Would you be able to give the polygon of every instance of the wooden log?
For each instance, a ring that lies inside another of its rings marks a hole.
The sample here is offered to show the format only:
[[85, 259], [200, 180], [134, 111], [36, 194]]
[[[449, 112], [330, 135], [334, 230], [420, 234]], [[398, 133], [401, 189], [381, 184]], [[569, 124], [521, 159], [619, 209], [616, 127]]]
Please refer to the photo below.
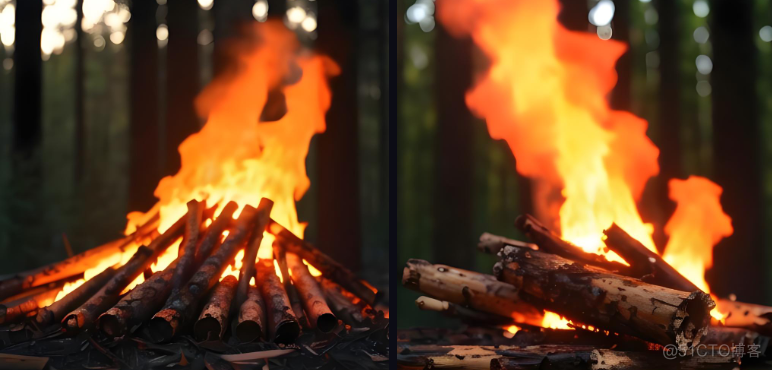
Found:
[[[755, 346], [757, 357], [768, 357], [768, 351], [770, 348], [770, 337], [761, 335], [756, 332], [741, 328], [735, 328], [720, 326], [711, 326], [708, 331], [708, 334], [701, 340], [701, 344], [705, 344], [708, 347], [717, 350], [724, 346], [728, 346], [734, 349], [735, 347], [742, 346], [746, 349], [751, 345]], [[750, 352], [746, 350], [741, 353], [738, 350], [738, 355], [744, 355], [750, 357]]]
[[267, 320], [265, 302], [262, 297], [259, 289], [255, 286], [250, 286], [247, 295], [247, 299], [241, 304], [238, 317], [234, 331], [235, 335], [240, 342], [244, 343], [267, 337]]
[[700, 289], [682, 275], [675, 269], [666, 262], [656, 253], [651, 251], [638, 241], [632, 237], [616, 224], [612, 224], [604, 233], [606, 237], [605, 243], [607, 247], [622, 257], [626, 262], [630, 264], [629, 276], [640, 278], [644, 281], [649, 283], [684, 291], [694, 291]]
[[18, 322], [25, 318], [36, 314], [49, 302], [53, 302], [66, 283], [73, 280], [63, 280], [55, 283], [50, 283], [46, 285], [28, 289], [23, 297], [6, 302], [0, 305], [0, 324], [6, 324]]
[[111, 280], [117, 271], [112, 267], [107, 267], [104, 271], [85, 282], [77, 288], [59, 300], [44, 308], [38, 311], [35, 320], [38, 326], [44, 328], [60, 321], [64, 315], [78, 307], [95, 294]]
[[325, 295], [326, 300], [331, 310], [340, 320], [349, 325], [356, 327], [368, 324], [366, 319], [362, 312], [362, 308], [353, 303], [345, 294], [342, 287], [328, 279], [320, 276], [317, 279]]
[[82, 305], [64, 317], [62, 322], [65, 332], [72, 335], [93, 326], [99, 315], [113, 306], [119, 301], [121, 292], [135, 279], [147, 269], [157, 258], [163, 252], [177, 239], [182, 236], [187, 215], [183, 216], [161, 235], [154, 239], [148, 247], [140, 246], [128, 262], [117, 270], [114, 276], [95, 294]]
[[452, 345], [448, 346], [425, 345], [401, 346], [397, 356], [398, 368], [405, 369], [580, 369], [589, 362], [591, 353], [596, 347], [591, 346], [569, 345], [505, 346]]
[[465, 323], [475, 325], [482, 325], [497, 326], [512, 325], [517, 323], [511, 317], [501, 316], [485, 312], [473, 310], [456, 304], [424, 296], [420, 296], [415, 302], [419, 309], [438, 312], [443, 314], [448, 317], [458, 319]]
[[563, 240], [557, 235], [537, 221], [533, 216], [526, 214], [518, 217], [515, 221], [515, 226], [524, 233], [543, 251], [561, 256], [575, 261], [600, 267], [613, 272], [628, 276], [632, 274], [629, 267], [617, 262], [608, 261], [605, 257], [597, 254], [584, 252], [581, 248]]
[[270, 219], [270, 215], [274, 202], [267, 198], [261, 198], [257, 208], [257, 214], [255, 223], [255, 227], [251, 234], [250, 239], [243, 258], [239, 276], [238, 288], [236, 293], [237, 303], [240, 306], [247, 298], [247, 294], [250, 281], [255, 275], [255, 265], [257, 261], [257, 255], [263, 239], [263, 235]]
[[136, 327], [146, 322], [162, 306], [172, 290], [172, 280], [177, 270], [179, 259], [162, 271], [156, 272], [149, 278], [126, 294], [117, 304], [98, 317], [97, 326], [106, 336], [111, 337], [122, 336]]
[[88, 250], [69, 258], [38, 268], [13, 275], [0, 282], [0, 301], [13, 296], [27, 289], [78, 275], [89, 269], [96, 267], [104, 259], [130, 248], [134, 242], [145, 238], [156, 230], [158, 222], [157, 214], [134, 232], [127, 236]]
[[187, 209], [188, 209], [183, 241], [180, 246], [180, 253], [179, 253], [174, 274], [171, 281], [171, 289], [176, 290], [181, 288], [195, 269], [195, 260], [200, 231], [205, 203], [200, 203], [196, 200], [192, 200], [187, 203]]
[[628, 351], [618, 351], [606, 349], [597, 349], [592, 351], [590, 358], [591, 370], [646, 370], [657, 369], [666, 370], [697, 369], [732, 369], [738, 366], [737, 360], [732, 356], [731, 351], [724, 350], [720, 351], [710, 351], [700, 352], [697, 348], [694, 355], [684, 356], [677, 356], [673, 358], [667, 358], [662, 351], [644, 351], [640, 352]]
[[291, 273], [291, 278], [294, 285], [298, 292], [308, 319], [309, 324], [313, 328], [317, 328], [323, 332], [330, 332], [337, 324], [338, 320], [332, 313], [325, 300], [324, 294], [317, 281], [310, 273], [307, 267], [297, 255], [287, 252], [286, 257], [287, 265]]
[[379, 298], [378, 292], [362, 279], [357, 278], [355, 274], [348, 269], [317, 249], [312, 245], [299, 238], [282, 226], [273, 220], [268, 224], [268, 229], [271, 234], [275, 235], [281, 246], [289, 252], [294, 253], [306, 261], [318, 270], [327, 278], [332, 280], [360, 298], [372, 307]]
[[232, 201], [226, 204], [226, 205], [217, 217], [207, 229], [197, 249], [195, 257], [195, 266], [200, 266], [210, 255], [219, 243], [220, 242], [223, 231], [233, 223], [233, 215], [238, 208], [238, 204]]
[[279, 243], [275, 241], [272, 246], [275, 263], [279, 268], [279, 272], [281, 275], [285, 291], [289, 299], [292, 310], [298, 322], [302, 329], [310, 329], [311, 327], [303, 309], [303, 306], [299, 295], [290, 277], [286, 259], [286, 252], [283, 248], [279, 247]]
[[410, 259], [403, 270], [402, 282], [405, 287], [423, 293], [436, 299], [470, 307], [475, 310], [512, 318], [517, 322], [540, 326], [542, 318], [541, 311], [520, 299], [517, 288], [512, 285], [499, 281], [493, 276], [443, 265], [434, 265], [424, 260]]
[[283, 285], [276, 273], [273, 264], [271, 260], [263, 259], [258, 262], [257, 273], [257, 286], [260, 287], [262, 295], [266, 303], [267, 313], [267, 321], [269, 337], [273, 342], [286, 344], [293, 343], [300, 333], [300, 328], [288, 297]]
[[501, 249], [505, 246], [508, 245], [533, 249], [539, 249], [536, 244], [524, 242], [485, 232], [479, 237], [478, 250], [487, 254], [498, 254]]
[[[209, 256], [179, 292], [170, 296], [162, 309], [155, 314], [148, 324], [148, 335], [153, 342], [165, 342], [175, 336], [183, 326], [193, 320], [197, 309], [202, 299], [206, 294], [218, 281], [228, 263], [234, 259], [239, 249], [244, 245], [253, 227], [256, 211], [253, 207], [246, 205], [242, 211], [233, 230], [222, 244], [219, 249]], [[211, 230], [215, 223], [209, 226]]]
[[198, 341], [203, 341], [220, 340], [225, 332], [226, 326], [228, 322], [228, 317], [238, 281], [234, 276], [228, 275], [218, 283], [208, 301], [205, 305], [198, 319], [194, 325], [194, 335]]
[[620, 334], [625, 334], [663, 345], [675, 345], [681, 353], [697, 345], [706, 333], [710, 320], [710, 311], [715, 305], [710, 296], [700, 291], [684, 292], [642, 282], [636, 279], [614, 274], [606, 270], [581, 264], [552, 254], [507, 245], [500, 253], [502, 260], [494, 266], [495, 275], [501, 280], [512, 284], [521, 289], [521, 297], [527, 297], [535, 305], [560, 314], [571, 320]]
[[722, 299], [717, 299], [717, 310], [726, 316], [722, 321], [723, 325], [728, 327], [743, 328], [767, 336], [772, 336], [772, 307]]

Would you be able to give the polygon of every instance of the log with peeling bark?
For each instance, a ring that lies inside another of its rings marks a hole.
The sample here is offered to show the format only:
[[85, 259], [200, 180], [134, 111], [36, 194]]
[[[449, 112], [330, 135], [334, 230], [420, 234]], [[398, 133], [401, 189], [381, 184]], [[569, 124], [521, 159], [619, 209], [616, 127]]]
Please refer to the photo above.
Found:
[[740, 365], [730, 351], [711, 351], [699, 352], [699, 349], [695, 349], [695, 354], [687, 356], [674, 356], [674, 358], [667, 358], [662, 351], [618, 351], [607, 349], [597, 349], [592, 351], [590, 358], [590, 369], [595, 370], [646, 370], [657, 369], [666, 370], [697, 369], [732, 369]]
[[276, 265], [279, 267], [279, 272], [282, 277], [282, 283], [289, 299], [290, 305], [298, 323], [301, 327], [301, 329], [310, 329], [310, 325], [308, 319], [305, 314], [300, 297], [297, 290], [293, 284], [292, 284], [286, 259], [286, 251], [280, 247], [278, 242], [273, 242], [273, 254]]
[[477, 249], [484, 253], [491, 254], [497, 254], [504, 246], [508, 245], [533, 249], [538, 249], [538, 247], [534, 244], [507, 238], [502, 236], [496, 235], [490, 233], [484, 232], [480, 237]]
[[177, 290], [181, 288], [190, 276], [195, 268], [195, 256], [197, 248], [205, 203], [201, 203], [195, 200], [192, 200], [187, 203], [187, 221], [185, 224], [184, 237], [180, 247], [180, 251], [172, 279], [171, 284], [172, 290]]
[[[233, 230], [219, 248], [204, 261], [197, 271], [182, 288], [179, 292], [171, 295], [161, 310], [156, 313], [148, 324], [148, 335], [153, 342], [164, 342], [174, 337], [183, 326], [193, 320], [201, 301], [206, 294], [218, 281], [226, 267], [235, 257], [238, 251], [245, 243], [253, 227], [256, 211], [253, 207], [246, 205], [242, 211]], [[214, 222], [210, 227], [214, 226]]]
[[200, 266], [210, 255], [220, 242], [223, 231], [233, 223], [233, 215], [238, 208], [238, 204], [232, 201], [227, 203], [223, 209], [207, 229], [201, 239], [195, 255], [195, 266]]
[[330, 280], [320, 276], [317, 279], [324, 293], [327, 302], [332, 312], [341, 320], [346, 324], [356, 327], [366, 325], [368, 321], [363, 313], [362, 308], [353, 303], [345, 294], [342, 287]]
[[64, 315], [78, 307], [104, 287], [106, 283], [112, 279], [117, 271], [112, 267], [108, 267], [99, 274], [93, 277], [69, 293], [59, 300], [44, 308], [38, 311], [35, 320], [39, 327], [46, 327], [60, 321]]
[[203, 308], [201, 313], [198, 319], [194, 325], [194, 335], [198, 341], [203, 341], [220, 340], [225, 332], [227, 326], [229, 313], [238, 281], [234, 276], [228, 275], [216, 285], [213, 292], [208, 301]]
[[242, 266], [240, 270], [238, 286], [236, 294], [236, 301], [239, 305], [247, 299], [247, 293], [250, 281], [255, 275], [255, 264], [257, 260], [258, 251], [263, 239], [263, 235], [270, 219], [270, 215], [274, 202], [266, 198], [261, 198], [257, 208], [257, 213], [254, 230], [252, 232], [242, 262]]
[[324, 294], [317, 281], [310, 273], [307, 267], [297, 255], [287, 252], [286, 257], [287, 265], [291, 272], [291, 278], [294, 286], [297, 290], [309, 323], [312, 328], [316, 328], [323, 332], [328, 332], [334, 328], [337, 324], [338, 320], [332, 313], [325, 300]]
[[538, 246], [540, 250], [546, 252], [558, 255], [575, 261], [600, 267], [619, 274], [629, 276], [632, 274], [629, 267], [617, 262], [609, 261], [603, 256], [597, 254], [585, 252], [580, 248], [562, 239], [556, 234], [544, 226], [531, 215], [526, 214], [518, 217], [515, 221], [515, 226], [524, 233]]
[[700, 289], [683, 276], [679, 272], [666, 262], [656, 253], [650, 250], [637, 240], [628, 234], [621, 228], [614, 224], [603, 232], [606, 236], [605, 243], [607, 247], [622, 257], [630, 266], [630, 276], [640, 278], [644, 281], [654, 284], [684, 291], [693, 291]]
[[722, 299], [717, 300], [717, 310], [725, 316], [722, 321], [724, 325], [728, 327], [743, 328], [768, 336], [772, 336], [772, 307]]
[[542, 318], [541, 312], [528, 303], [521, 300], [518, 294], [518, 289], [512, 285], [499, 281], [493, 276], [443, 265], [434, 265], [424, 260], [410, 259], [403, 270], [402, 282], [405, 287], [423, 293], [436, 299], [462, 305], [480, 311], [513, 318], [517, 322], [540, 326]]
[[[767, 357], [770, 343], [770, 337], [764, 336], [752, 331], [742, 328], [735, 328], [720, 326], [711, 326], [707, 334], [700, 343], [717, 350], [723, 346], [731, 348], [742, 346], [745, 348], [751, 348], [747, 346], [755, 346], [755, 351], [759, 356], [755, 357]], [[742, 353], [737, 352], [739, 358], [743, 355], [751, 355], [747, 350]]]
[[23, 297], [16, 299], [10, 300], [0, 305], [0, 324], [14, 323], [38, 313], [48, 302], [52, 302], [65, 285], [73, 280], [64, 280], [55, 283], [51, 283], [46, 285], [28, 289]]
[[501, 260], [494, 268], [495, 274], [498, 278], [521, 289], [521, 296], [535, 305], [560, 314], [573, 321], [621, 334], [625, 334], [663, 345], [673, 344], [682, 352], [698, 344], [707, 331], [710, 321], [710, 311], [715, 305], [710, 296], [700, 291], [685, 292], [646, 283], [629, 277], [621, 276], [599, 268], [588, 266], [551, 254], [518, 247], [507, 246], [500, 252]]
[[157, 272], [149, 278], [126, 294], [117, 304], [98, 317], [97, 326], [108, 337], [122, 336], [135, 327], [146, 322], [162, 306], [172, 290], [172, 279], [176, 272], [177, 260], [162, 271]]
[[258, 262], [257, 271], [257, 286], [259, 286], [263, 297], [266, 303], [267, 315], [267, 321], [269, 337], [273, 342], [286, 344], [291, 343], [300, 335], [300, 328], [283, 285], [276, 273], [273, 265], [270, 260], [263, 259]]
[[0, 301], [13, 296], [27, 289], [82, 274], [87, 270], [98, 266], [102, 260], [132, 247], [132, 244], [155, 232], [158, 222], [157, 214], [134, 232], [127, 236], [88, 250], [64, 260], [31, 270], [19, 273], [0, 281]]
[[439, 312], [448, 317], [458, 319], [466, 323], [476, 325], [484, 325], [497, 326], [512, 325], [517, 323], [510, 317], [502, 316], [480, 311], [473, 310], [456, 304], [424, 296], [420, 296], [415, 302], [419, 309], [429, 311]]
[[255, 286], [250, 286], [247, 293], [247, 299], [240, 305], [239, 314], [235, 327], [234, 332], [239, 341], [243, 343], [250, 342], [267, 336], [267, 320], [265, 303], [260, 292], [260, 289]]
[[318, 270], [327, 278], [332, 280], [363, 300], [372, 307], [379, 298], [378, 292], [363, 280], [358, 278], [355, 274], [345, 267], [310, 244], [301, 239], [272, 219], [268, 226], [268, 230], [271, 234], [275, 235], [281, 246], [289, 252], [294, 253], [306, 261]]

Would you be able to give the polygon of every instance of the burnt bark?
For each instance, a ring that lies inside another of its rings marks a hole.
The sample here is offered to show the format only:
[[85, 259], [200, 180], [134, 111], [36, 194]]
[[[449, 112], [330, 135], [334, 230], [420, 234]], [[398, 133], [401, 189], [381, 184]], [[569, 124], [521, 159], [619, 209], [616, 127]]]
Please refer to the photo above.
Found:
[[741, 328], [757, 332], [763, 335], [772, 336], [772, 307], [754, 304], [732, 301], [720, 298], [717, 302], [717, 310], [725, 315], [723, 321], [723, 325], [730, 327]]
[[197, 249], [195, 257], [195, 266], [200, 266], [210, 255], [219, 243], [221, 239], [222, 232], [232, 224], [233, 220], [232, 216], [238, 208], [238, 205], [231, 200], [223, 209], [217, 217], [207, 229]]
[[675, 345], [678, 350], [683, 352], [699, 344], [710, 323], [710, 311], [715, 305], [708, 295], [700, 291], [684, 292], [645, 283], [639, 280], [614, 274], [606, 270], [585, 265], [554, 255], [532, 250], [508, 246], [501, 251], [501, 260], [494, 268], [495, 274], [500, 280], [510, 283], [521, 289], [521, 297], [540, 307], [560, 314], [571, 320], [621, 334], [625, 334], [663, 345]]
[[362, 308], [353, 303], [346, 295], [340, 286], [328, 279], [319, 276], [318, 280], [326, 298], [327, 303], [336, 316], [345, 323], [352, 326], [362, 326], [368, 323], [362, 312]]
[[195, 258], [199, 237], [205, 203], [200, 203], [196, 200], [192, 200], [187, 203], [188, 211], [184, 237], [180, 247], [180, 252], [172, 278], [171, 287], [175, 290], [180, 289], [190, 276], [195, 267]]
[[266, 198], [262, 198], [257, 208], [257, 214], [255, 223], [255, 227], [251, 234], [249, 242], [242, 261], [242, 266], [240, 270], [238, 286], [236, 294], [236, 301], [239, 305], [246, 300], [250, 281], [256, 275], [255, 264], [257, 260], [257, 255], [262, 242], [264, 233], [270, 220], [270, 215], [274, 202]]
[[266, 303], [267, 313], [267, 321], [269, 338], [274, 342], [288, 344], [294, 342], [300, 333], [300, 327], [291, 306], [289, 299], [282, 283], [274, 271], [274, 266], [270, 260], [260, 260], [257, 267], [257, 284], [260, 288], [264, 299]]
[[504, 237], [484, 232], [480, 237], [478, 245], [478, 250], [484, 253], [491, 254], [497, 254], [504, 246], [509, 245], [520, 247], [524, 247], [532, 249], [538, 249], [538, 247], [534, 244], [511, 239]]
[[513, 318], [475, 310], [453, 303], [424, 296], [420, 296], [415, 302], [419, 309], [423, 310], [439, 312], [448, 317], [458, 319], [465, 323], [472, 325], [501, 326], [517, 324]]
[[113, 267], [109, 267], [102, 272], [84, 283], [61, 299], [42, 309], [37, 314], [35, 320], [40, 327], [46, 327], [60, 321], [65, 314], [78, 307], [95, 294], [115, 275], [116, 271]]
[[230, 308], [232, 303], [238, 281], [234, 276], [230, 275], [224, 278], [214, 289], [214, 291], [202, 311], [197, 321], [194, 325], [194, 335], [198, 341], [203, 341], [220, 340], [226, 330]]
[[241, 304], [238, 317], [234, 331], [234, 335], [243, 343], [250, 342], [261, 338], [265, 338], [267, 334], [267, 319], [265, 302], [260, 293], [260, 289], [255, 286], [250, 286], [248, 290], [246, 300]]
[[310, 273], [307, 267], [297, 255], [290, 253], [286, 255], [287, 264], [291, 272], [292, 281], [298, 292], [307, 316], [308, 322], [312, 328], [317, 328], [323, 332], [328, 332], [336, 326], [338, 321], [331, 311], [325, 300], [323, 292], [314, 278]]

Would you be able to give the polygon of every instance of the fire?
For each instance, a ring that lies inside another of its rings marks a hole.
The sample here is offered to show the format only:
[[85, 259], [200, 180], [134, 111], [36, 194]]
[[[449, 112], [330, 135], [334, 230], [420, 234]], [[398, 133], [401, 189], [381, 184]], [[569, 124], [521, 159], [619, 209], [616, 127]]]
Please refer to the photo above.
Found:
[[[517, 172], [532, 179], [536, 215], [561, 234], [562, 238], [579, 246], [586, 251], [605, 255], [607, 259], [624, 262], [619, 256], [606, 250], [602, 240], [603, 231], [614, 222], [651, 250], [657, 252], [652, 237], [653, 225], [644, 223], [636, 205], [649, 178], [658, 174], [658, 149], [646, 135], [647, 122], [628, 112], [611, 110], [606, 97], [616, 83], [615, 62], [626, 51], [626, 45], [616, 41], [599, 39], [595, 34], [569, 31], [558, 22], [559, 4], [557, 0], [532, 1], [520, 0], [445, 0], [437, 8], [439, 21], [457, 35], [469, 35], [490, 61], [490, 67], [467, 94], [466, 103], [475, 114], [485, 119], [491, 138], [505, 140], [517, 159]], [[664, 256], [677, 270], [707, 292], [703, 274], [712, 263], [712, 248], [721, 238], [732, 234], [730, 221], [717, 202], [722, 188], [706, 179], [693, 177], [686, 181], [672, 180], [670, 197], [679, 203], [678, 210], [666, 227], [670, 239]], [[546, 327], [567, 327], [568, 322], [557, 315], [547, 312], [542, 323]]]
[[[200, 131], [188, 137], [179, 147], [182, 168], [174, 175], [162, 178], [153, 194], [160, 200], [149, 212], [130, 212], [125, 233], [130, 234], [156, 211], [160, 213], [159, 234], [166, 230], [187, 212], [186, 204], [190, 199], [205, 200], [208, 206], [218, 204], [217, 215], [229, 200], [237, 202], [240, 207], [234, 215], [236, 219], [245, 205], [257, 206], [263, 196], [275, 202], [270, 217], [301, 238], [306, 225], [298, 221], [295, 204], [309, 188], [310, 182], [306, 174], [305, 160], [312, 137], [326, 129], [325, 114], [330, 104], [331, 96], [327, 83], [328, 78], [339, 73], [337, 65], [330, 59], [301, 49], [295, 36], [280, 21], [255, 24], [249, 39], [236, 46], [238, 53], [238, 68], [216, 79], [201, 92], [196, 101], [197, 111], [208, 119]], [[258, 122], [270, 91], [281, 88], [286, 98], [286, 114], [276, 122]], [[101, 262], [100, 266], [87, 270], [83, 280], [69, 285], [59, 294], [58, 299], [109, 266], [125, 263], [135, 253], [137, 244]], [[152, 267], [153, 271], [163, 269], [177, 257], [179, 241], [165, 252]], [[273, 238], [266, 233], [258, 252], [258, 258], [271, 258]], [[222, 276], [237, 275], [243, 255], [243, 250]], [[302, 73], [295, 83], [283, 87], [283, 82], [291, 80], [298, 70]], [[144, 280], [141, 275], [131, 286]]]
[[545, 311], [542, 323], [542, 327], [556, 329], [570, 329], [569, 321], [563, 318], [559, 315], [553, 312]]

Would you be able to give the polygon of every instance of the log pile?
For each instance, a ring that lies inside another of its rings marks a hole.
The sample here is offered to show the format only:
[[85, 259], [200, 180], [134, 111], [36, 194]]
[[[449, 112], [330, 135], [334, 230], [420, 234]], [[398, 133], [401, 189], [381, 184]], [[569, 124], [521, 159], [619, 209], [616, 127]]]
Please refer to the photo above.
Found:
[[[530, 238], [529, 243], [483, 232], [477, 247], [481, 252], [497, 255], [499, 259], [492, 268], [491, 275], [414, 259], [408, 260], [403, 270], [403, 286], [424, 294], [415, 301], [419, 309], [437, 312], [464, 323], [463, 334], [442, 329], [420, 329], [400, 331], [398, 361], [400, 368], [555, 369], [670, 369], [735, 368], [741, 361], [749, 362], [766, 357], [772, 325], [772, 308], [721, 299], [714, 301], [660, 257], [614, 224], [605, 233], [605, 245], [627, 263], [609, 261], [604, 256], [588, 253], [561, 238], [528, 214], [516, 219], [514, 226]], [[566, 320], [571, 329], [546, 329], [541, 327], [544, 312], [555, 313]], [[711, 318], [711, 310], [717, 307], [725, 316], [722, 322]]]
[[[234, 220], [238, 206], [234, 201], [227, 204], [216, 214], [217, 204], [208, 209], [205, 203], [192, 200], [187, 205], [187, 213], [161, 234], [154, 232], [160, 221], [157, 215], [129, 236], [64, 261], [31, 271], [14, 275], [0, 282], [0, 293], [8, 296], [0, 308], [0, 351], [25, 350], [16, 354], [46, 355], [43, 343], [57, 343], [58, 348], [72, 341], [85, 341], [86, 347], [72, 347], [68, 354], [75, 358], [85, 353], [87, 347], [123, 368], [123, 359], [109, 348], [130, 343], [137, 349], [179, 348], [182, 343], [194, 343], [201, 360], [212, 351], [269, 351], [255, 356], [262, 360], [287, 353], [269, 352], [286, 346], [325, 363], [331, 359], [327, 351], [350, 333], [355, 339], [369, 342], [365, 354], [386, 346], [385, 332], [389, 321], [373, 309], [378, 297], [377, 291], [350, 271], [270, 218], [273, 202], [264, 198], [256, 208], [246, 204]], [[134, 250], [133, 255], [97, 274], [59, 299], [54, 299], [66, 283], [82, 278], [85, 271], [98, 265], [98, 259], [119, 252]], [[274, 233], [273, 254], [282, 261], [257, 258], [265, 233]], [[154, 264], [178, 243], [177, 258], [157, 270]], [[310, 266], [322, 272], [324, 276], [312, 276]], [[242, 261], [235, 260], [240, 249], [244, 251]], [[131, 288], [130, 284], [143, 277], [144, 281]], [[362, 332], [378, 333], [360, 338]], [[228, 265], [240, 267], [238, 271], [228, 269]], [[326, 346], [331, 346], [323, 352], [315, 352]], [[233, 361], [257, 360], [237, 358]], [[219, 360], [205, 366], [216, 366]]]

